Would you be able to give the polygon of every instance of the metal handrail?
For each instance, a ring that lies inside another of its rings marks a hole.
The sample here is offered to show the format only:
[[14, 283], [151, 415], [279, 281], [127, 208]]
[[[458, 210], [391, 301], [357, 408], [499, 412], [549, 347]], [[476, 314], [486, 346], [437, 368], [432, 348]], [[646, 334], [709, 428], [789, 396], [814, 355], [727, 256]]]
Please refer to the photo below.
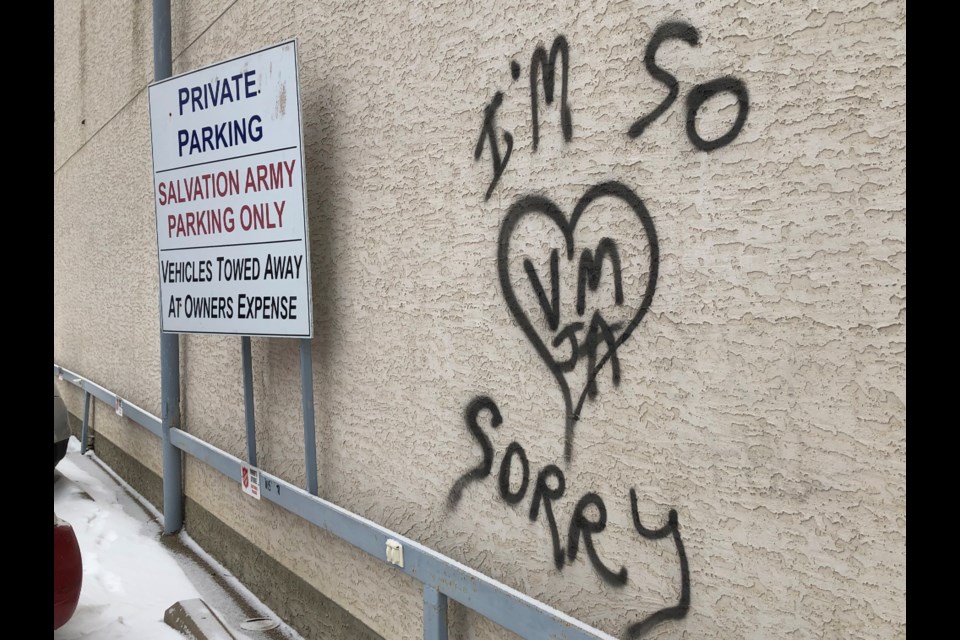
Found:
[[[423, 584], [423, 623], [425, 640], [446, 640], [448, 597], [524, 638], [578, 640], [615, 640], [612, 636], [417, 542], [312, 494], [260, 469], [260, 497], [272, 502], [411, 577]], [[175, 448], [207, 464], [234, 481], [241, 482], [241, 460], [180, 429], [170, 428], [170, 440]], [[84, 390], [88, 394], [112, 406], [122, 402], [123, 415], [161, 437], [160, 419], [86, 378], [54, 364], [54, 374]], [[388, 541], [402, 547], [402, 566], [388, 558]]]

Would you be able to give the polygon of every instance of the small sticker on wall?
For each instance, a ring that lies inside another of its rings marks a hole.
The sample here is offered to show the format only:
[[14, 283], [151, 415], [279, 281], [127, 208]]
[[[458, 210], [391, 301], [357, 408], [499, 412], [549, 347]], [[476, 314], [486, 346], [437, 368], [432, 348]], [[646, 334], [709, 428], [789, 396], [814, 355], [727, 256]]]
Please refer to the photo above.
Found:
[[259, 470], [246, 464], [241, 462], [241, 487], [244, 492], [259, 500], [260, 498], [259, 475]]
[[115, 411], [118, 416], [123, 417], [123, 401], [118, 395], [115, 399]]

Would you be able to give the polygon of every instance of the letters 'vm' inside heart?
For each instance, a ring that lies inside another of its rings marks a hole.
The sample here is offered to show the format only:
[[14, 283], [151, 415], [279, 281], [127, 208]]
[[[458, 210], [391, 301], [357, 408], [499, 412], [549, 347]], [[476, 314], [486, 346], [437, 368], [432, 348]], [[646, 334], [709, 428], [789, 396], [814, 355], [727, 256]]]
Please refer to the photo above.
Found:
[[521, 198], [511, 206], [501, 228], [498, 249], [498, 268], [501, 287], [510, 311], [558, 383], [563, 394], [566, 412], [565, 459], [571, 459], [573, 431], [586, 401], [594, 399], [603, 388], [619, 386], [621, 366], [618, 351], [644, 317], [652, 302], [658, 274], [659, 250], [653, 221], [641, 199], [621, 182], [609, 182], [592, 187], [576, 202], [572, 211], [565, 210], [547, 198], [533, 195]]

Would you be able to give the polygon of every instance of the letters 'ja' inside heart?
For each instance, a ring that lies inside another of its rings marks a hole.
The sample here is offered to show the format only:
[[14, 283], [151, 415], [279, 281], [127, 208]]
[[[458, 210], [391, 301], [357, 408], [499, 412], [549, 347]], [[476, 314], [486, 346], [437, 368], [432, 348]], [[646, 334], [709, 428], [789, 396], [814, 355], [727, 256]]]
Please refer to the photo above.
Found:
[[[651, 305], [658, 277], [659, 249], [653, 221], [642, 201], [631, 189], [618, 182], [606, 182], [590, 188], [579, 200], [569, 218], [549, 199], [538, 196], [527, 196], [515, 202], [509, 210], [501, 227], [498, 248], [498, 268], [500, 284], [510, 311], [559, 384], [564, 398], [566, 419], [564, 455], [567, 462], [571, 460], [573, 432], [585, 400], [596, 396], [598, 375], [609, 363], [613, 386], [619, 385], [620, 369], [617, 350], [628, 339]], [[511, 272], [511, 262], [520, 256], [510, 254], [521, 243], [512, 241], [523, 234], [521, 229], [537, 215], [559, 228], [565, 246], [551, 248], [548, 265], [537, 266], [528, 256], [522, 260], [523, 276]], [[605, 209], [604, 203], [628, 210], [639, 224], [628, 226], [631, 237], [623, 238], [622, 224], [617, 231], [623, 241], [619, 244], [606, 235], [576, 254], [575, 232], [585, 213], [591, 218]], [[634, 263], [638, 253], [649, 259], [641, 265], [646, 284], [635, 298], [625, 297], [625, 280], [636, 281], [634, 272], [626, 279], [621, 270], [622, 263]], [[591, 308], [592, 297], [587, 297], [599, 288], [613, 292], [609, 299], [601, 301], [609, 311]], [[569, 375], [579, 368], [583, 369], [584, 381], [573, 396]], [[563, 287], [560, 272], [573, 273], [574, 285]], [[561, 300], [575, 300], [575, 307], [561, 305]], [[610, 309], [620, 312], [615, 320], [610, 318]]]

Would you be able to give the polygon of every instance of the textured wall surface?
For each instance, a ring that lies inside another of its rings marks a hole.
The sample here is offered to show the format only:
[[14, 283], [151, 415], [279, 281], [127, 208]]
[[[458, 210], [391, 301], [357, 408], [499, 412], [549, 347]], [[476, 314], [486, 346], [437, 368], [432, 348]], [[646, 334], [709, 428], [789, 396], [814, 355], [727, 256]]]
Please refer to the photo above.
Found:
[[[906, 247], [905, 2], [658, 3], [650, 2], [317, 3], [239, 0], [172, 4], [175, 74], [296, 37], [299, 50], [315, 312], [314, 367], [321, 495], [617, 636], [689, 591], [689, 613], [646, 629], [643, 637], [905, 637], [906, 631]], [[55, 360], [159, 414], [158, 282], [146, 85], [153, 76], [150, 2], [54, 2]], [[386, 639], [420, 637], [421, 597], [416, 583], [268, 503], [252, 501], [217, 473], [188, 459], [185, 484], [190, 498]], [[237, 338], [190, 336], [181, 338], [184, 428], [236, 456], [245, 456], [240, 346]], [[263, 468], [301, 486], [305, 482], [297, 343], [278, 339], [252, 340], [259, 461]], [[93, 427], [157, 473], [162, 467], [154, 437], [100, 405]], [[505, 632], [455, 606], [450, 631], [460, 638], [502, 638]], [[568, 62], [558, 52], [550, 105], [535, 51], [548, 63], [558, 35], [566, 43]], [[492, 452], [489, 476], [459, 481], [484, 461], [484, 442]], [[640, 523], [663, 534], [645, 538], [634, 524], [631, 489]], [[82, 412], [82, 397], [68, 392], [71, 411]], [[672, 85], [676, 99], [656, 116]], [[630, 127], [652, 119], [635, 137]]]

